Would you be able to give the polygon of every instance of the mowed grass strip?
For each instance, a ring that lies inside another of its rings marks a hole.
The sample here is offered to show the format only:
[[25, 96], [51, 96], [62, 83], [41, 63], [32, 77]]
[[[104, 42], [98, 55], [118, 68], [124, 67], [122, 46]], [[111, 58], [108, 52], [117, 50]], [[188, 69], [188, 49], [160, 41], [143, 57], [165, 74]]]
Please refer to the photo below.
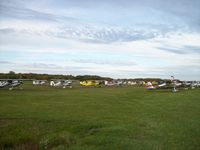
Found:
[[148, 91], [142, 87], [114, 87], [92, 88], [83, 88], [77, 87], [70, 89], [51, 88], [47, 86], [33, 86], [25, 83], [24, 90], [0, 90], [0, 149], [59, 149], [82, 150], [135, 150], [191, 150], [200, 149], [200, 89], [188, 90], [182, 90], [174, 94], [169, 90]]

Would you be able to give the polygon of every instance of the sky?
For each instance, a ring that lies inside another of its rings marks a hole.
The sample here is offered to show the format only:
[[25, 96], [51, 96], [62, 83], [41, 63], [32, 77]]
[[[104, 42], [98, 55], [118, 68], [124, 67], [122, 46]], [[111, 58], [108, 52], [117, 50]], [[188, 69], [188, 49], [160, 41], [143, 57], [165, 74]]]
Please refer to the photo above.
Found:
[[12, 71], [26, 73], [37, 73], [83, 75], [98, 75], [106, 77], [119, 78], [144, 78], [148, 77], [155, 78], [170, 78], [172, 75], [181, 80], [200, 80], [200, 0], [101, 0], [6, 0], [0, 0], [0, 72], [7, 72]]

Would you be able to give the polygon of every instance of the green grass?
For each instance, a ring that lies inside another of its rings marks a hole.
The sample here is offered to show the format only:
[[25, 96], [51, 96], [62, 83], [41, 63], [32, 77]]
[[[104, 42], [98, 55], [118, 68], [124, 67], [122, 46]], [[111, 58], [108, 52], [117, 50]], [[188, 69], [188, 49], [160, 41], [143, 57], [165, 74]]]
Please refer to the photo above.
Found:
[[33, 86], [25, 83], [24, 90], [16, 89], [12, 91], [4, 89], [0, 89], [0, 149], [30, 149], [34, 150], [41, 149], [49, 149], [60, 150], [64, 149], [75, 150], [150, 150], [200, 150], [200, 89], [188, 90], [183, 90], [176, 93], [166, 90], [152, 91], [148, 91], [141, 87], [114, 87], [92, 88], [82, 88], [78, 87], [70, 89], [64, 89], [52, 88], [41, 86]]

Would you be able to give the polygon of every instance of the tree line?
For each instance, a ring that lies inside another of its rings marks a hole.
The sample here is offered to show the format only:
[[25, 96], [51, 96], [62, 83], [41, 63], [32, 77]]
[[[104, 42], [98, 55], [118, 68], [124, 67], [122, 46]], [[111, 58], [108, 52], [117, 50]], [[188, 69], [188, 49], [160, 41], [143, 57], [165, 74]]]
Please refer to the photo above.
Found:
[[[71, 75], [58, 75], [46, 74], [28, 73], [16, 73], [13, 71], [8, 72], [10, 73], [0, 73], [0, 79], [28, 79], [45, 80], [57, 79], [74, 80], [81, 80], [79, 81], [88, 80], [113, 80], [112, 78], [108, 77], [103, 77], [95, 75], [79, 75], [75, 76]], [[142, 81], [148, 82], [147, 81], [153, 82], [151, 81], [160, 81], [164, 79], [156, 78], [137, 78], [133, 79], [133, 78], [131, 79], [116, 79], [118, 80], [129, 81], [133, 81], [137, 82]], [[164, 78], [165, 82], [170, 82], [170, 80], [169, 79], [165, 79]]]
[[0, 73], [0, 79], [29, 79], [44, 80], [59, 79], [74, 80], [78, 80], [82, 81], [85, 80], [112, 80], [112, 78], [107, 77], [103, 77], [95, 75], [80, 75], [76, 76], [70, 75], [59, 75], [45, 74], [29, 73], [16, 73], [13, 71], [8, 72], [10, 73]]

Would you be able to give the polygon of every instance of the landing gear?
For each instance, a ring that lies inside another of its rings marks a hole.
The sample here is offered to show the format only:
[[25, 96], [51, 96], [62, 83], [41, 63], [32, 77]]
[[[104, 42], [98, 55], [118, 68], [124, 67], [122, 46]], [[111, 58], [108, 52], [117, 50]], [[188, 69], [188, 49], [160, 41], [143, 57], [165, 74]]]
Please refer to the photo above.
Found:
[[177, 91], [174, 87], [172, 91], [173, 92], [177, 92]]
[[175, 92], [173, 93], [177, 92], [176, 87], [176, 81], [174, 80], [174, 76], [172, 82], [173, 80], [173, 88], [172, 92]]
[[[64, 90], [66, 87], [67, 86], [63, 86]], [[69, 86], [69, 88], [72, 88], [72, 86]]]

